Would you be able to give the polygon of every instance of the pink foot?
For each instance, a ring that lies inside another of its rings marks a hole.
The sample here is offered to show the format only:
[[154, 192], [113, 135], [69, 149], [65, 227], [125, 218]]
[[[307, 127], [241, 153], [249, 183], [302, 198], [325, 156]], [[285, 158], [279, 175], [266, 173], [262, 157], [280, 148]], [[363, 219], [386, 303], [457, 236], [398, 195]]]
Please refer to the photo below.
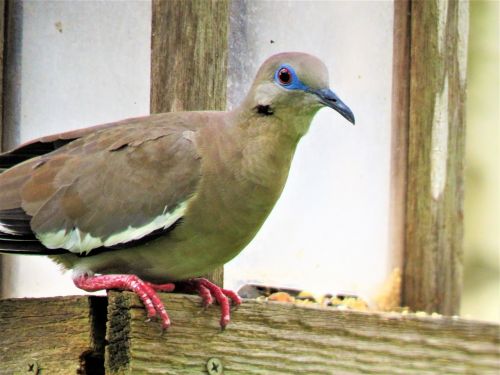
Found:
[[94, 291], [112, 289], [127, 290], [136, 293], [143, 303], [147, 311], [148, 318], [154, 318], [158, 315], [162, 322], [162, 328], [166, 330], [170, 327], [170, 320], [164, 306], [155, 291], [171, 291], [175, 288], [173, 284], [161, 284], [157, 285], [146, 282], [134, 275], [109, 275], [93, 276], [81, 275], [73, 279], [75, 285], [79, 288], [88, 291]]
[[212, 305], [214, 298], [221, 307], [221, 314], [220, 325], [222, 329], [225, 329], [230, 320], [230, 307], [229, 298], [236, 306], [241, 304], [241, 298], [234, 292], [230, 290], [224, 289], [203, 278], [196, 278], [187, 282], [187, 284], [197, 291], [202, 299], [204, 308]]
[[[142, 280], [138, 277], [134, 275], [109, 275], [93, 276], [81, 275], [73, 279], [75, 285], [79, 288], [88, 291], [95, 291], [111, 289], [127, 290], [136, 293], [146, 308], [147, 314], [150, 319], [159, 316], [162, 322], [162, 328], [166, 330], [170, 327], [170, 320], [163, 304], [155, 292], [172, 292], [176, 286], [172, 283], [162, 284], [153, 284]], [[232, 291], [221, 288], [207, 280], [202, 278], [199, 278], [180, 283], [185, 285], [190, 289], [197, 291], [202, 299], [204, 308], [210, 306], [214, 300], [221, 306], [221, 314], [220, 325], [223, 330], [230, 321], [230, 307], [229, 298], [235, 306], [241, 304], [241, 300], [239, 296]]]

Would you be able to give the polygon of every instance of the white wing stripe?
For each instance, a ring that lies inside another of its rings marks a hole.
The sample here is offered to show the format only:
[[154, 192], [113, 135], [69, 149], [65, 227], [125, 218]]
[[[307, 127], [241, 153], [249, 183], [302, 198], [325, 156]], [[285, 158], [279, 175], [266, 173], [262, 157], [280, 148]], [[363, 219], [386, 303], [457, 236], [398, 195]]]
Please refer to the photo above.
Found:
[[19, 235], [19, 233], [15, 231], [10, 229], [6, 226], [4, 225], [0, 222], [0, 232], [2, 232], [9, 235]]
[[[139, 239], [158, 229], [169, 227], [184, 215], [187, 207], [187, 201], [180, 204], [173, 212], [166, 212], [166, 208], [163, 214], [155, 218], [149, 223], [141, 227], [135, 228], [130, 226], [126, 229], [112, 235], [103, 241], [101, 238], [91, 236], [91, 234], [82, 232], [78, 227], [68, 232], [63, 230], [41, 234], [37, 234], [38, 240], [46, 247], [52, 249], [64, 248], [74, 253], [88, 253], [92, 250], [103, 246], [110, 247], [122, 243], [124, 243]], [[0, 223], [0, 231], [4, 231], [3, 228]]]

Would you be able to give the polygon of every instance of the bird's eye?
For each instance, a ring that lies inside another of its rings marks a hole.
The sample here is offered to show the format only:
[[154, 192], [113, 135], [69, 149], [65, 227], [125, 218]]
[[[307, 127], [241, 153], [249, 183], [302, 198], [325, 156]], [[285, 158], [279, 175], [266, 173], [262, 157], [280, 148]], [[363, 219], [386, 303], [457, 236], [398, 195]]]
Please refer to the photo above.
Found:
[[284, 85], [287, 85], [291, 83], [292, 79], [292, 75], [288, 68], [281, 68], [278, 72], [277, 76], [280, 83]]

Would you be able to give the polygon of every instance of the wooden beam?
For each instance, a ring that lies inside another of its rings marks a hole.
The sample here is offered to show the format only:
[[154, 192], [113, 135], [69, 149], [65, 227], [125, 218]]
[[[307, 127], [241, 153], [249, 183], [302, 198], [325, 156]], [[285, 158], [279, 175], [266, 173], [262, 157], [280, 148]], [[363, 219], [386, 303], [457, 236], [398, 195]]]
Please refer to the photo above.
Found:
[[3, 99], [4, 91], [3, 86], [4, 88], [4, 44], [5, 40], [6, 8], [5, 0], [0, 0], [0, 153], [2, 152], [3, 138], [3, 105], [4, 101]]
[[[5, 50], [5, 34], [7, 13], [5, 0], [0, 0], [0, 154], [3, 150], [4, 118], [4, 75], [4, 68], [5, 60], [4, 62]], [[1, 298], [3, 287], [3, 283], [4, 273], [3, 269], [4, 265], [3, 257], [4, 256], [0, 255], [0, 296]], [[0, 173], [3, 171], [0, 167]]]
[[1, 101], [0, 150], [7, 150], [13, 148], [19, 141], [19, 129], [14, 128], [14, 124], [19, 123], [19, 98], [20, 94], [19, 85], [19, 80], [21, 68], [20, 63], [20, 50], [22, 35], [23, 3], [21, 0], [4, 1], [2, 9], [3, 24], [0, 30], [2, 37], [1, 53], [2, 57], [1, 71]]
[[228, 35], [229, 9], [229, 1], [186, 0], [173, 0], [167, 1], [153, 0], [151, 74], [151, 113], [174, 111], [199, 110], [226, 110], [226, 105]]
[[0, 374], [104, 374], [104, 342], [107, 300], [103, 297], [74, 296], [68, 297], [29, 299], [14, 299], [0, 300]]
[[[151, 113], [192, 110], [226, 110], [226, 105], [228, 38], [229, 8], [229, 0], [171, 0], [167, 1], [152, 0], [152, 40], [151, 63]], [[207, 277], [217, 284], [222, 285], [223, 277], [223, 269], [219, 268]]]
[[442, 317], [423, 317], [393, 313], [368, 313], [283, 303], [247, 301], [232, 313], [232, 321], [223, 333], [219, 327], [219, 307], [215, 306], [202, 310], [200, 297], [180, 294], [160, 294], [174, 323], [167, 333], [161, 334], [160, 324], [155, 321], [146, 322], [145, 309], [136, 296], [128, 292], [110, 292], [108, 297], [84, 296], [0, 300], [0, 374], [134, 374], [153, 373], [176, 374], [207, 374], [207, 363], [223, 364], [216, 374], [251, 374], [349, 374], [354, 373], [401, 374], [497, 374], [500, 370], [500, 329], [499, 325]]
[[407, 164], [409, 116], [410, 78], [410, 0], [396, 0], [394, 4], [393, 60], [392, 110], [391, 145], [391, 191], [390, 214], [391, 256], [393, 268], [397, 267], [401, 271], [404, 263], [403, 259], [405, 246], [406, 214]]
[[446, 314], [458, 314], [461, 290], [462, 262], [464, 161], [466, 69], [468, 28], [468, 1], [456, 1], [427, 0], [429, 1], [411, 1], [411, 55], [409, 113], [406, 224], [406, 248], [404, 266], [402, 302], [415, 310], [435, 311]]
[[[106, 359], [106, 373], [115, 374], [154, 373], [158, 371], [167, 374], [206, 374], [207, 362], [212, 358], [221, 363], [226, 374], [349, 374], [353, 373], [402, 374], [432, 374], [497, 373], [500, 369], [499, 325], [441, 317], [423, 317], [384, 313], [366, 313], [280, 303], [247, 301], [232, 313], [232, 321], [223, 333], [219, 327], [219, 306], [214, 306], [202, 311], [200, 297], [176, 294], [161, 296], [172, 319], [172, 328], [162, 336], [158, 322], [146, 322], [145, 310], [136, 296], [131, 293], [111, 292], [109, 296]], [[222, 374], [222, 368], [212, 374]]]

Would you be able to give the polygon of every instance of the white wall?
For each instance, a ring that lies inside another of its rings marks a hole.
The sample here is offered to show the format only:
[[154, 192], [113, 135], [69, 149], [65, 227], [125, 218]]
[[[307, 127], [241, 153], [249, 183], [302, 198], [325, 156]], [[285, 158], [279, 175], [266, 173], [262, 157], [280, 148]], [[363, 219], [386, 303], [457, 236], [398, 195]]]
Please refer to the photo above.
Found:
[[[314, 291], [348, 291], [373, 297], [392, 265], [388, 257], [389, 172], [393, 11], [392, 2], [358, 1], [303, 2], [293, 1], [267, 2], [233, 1], [229, 79], [229, 105], [234, 106], [244, 95], [260, 63], [273, 53], [290, 50], [304, 51], [317, 55], [327, 63], [331, 74], [331, 86], [355, 113], [357, 124], [353, 127], [334, 111], [324, 109], [317, 115], [310, 132], [301, 142], [282, 198], [259, 234], [243, 253], [225, 267], [226, 286], [235, 288], [247, 281], [299, 287]], [[24, 2], [20, 66], [21, 92], [18, 117], [11, 126], [21, 126], [19, 143], [42, 135], [148, 113], [149, 109], [150, 39], [150, 1], [100, 2], [68, 2]], [[62, 276], [50, 260], [5, 256], [8, 273], [4, 287], [5, 296], [35, 296], [79, 293], [68, 276]]]
[[[20, 84], [17, 88], [18, 102], [15, 109], [16, 114], [6, 126], [10, 134], [10, 146], [45, 135], [149, 113], [151, 6], [150, 1], [94, 1], [90, 2], [76, 1], [23, 1], [21, 10], [22, 34], [16, 41], [19, 56], [15, 62]], [[37, 296], [82, 293], [72, 285], [71, 277], [62, 275], [57, 266], [47, 259], [38, 257], [6, 256], [4, 258], [3, 296]]]
[[330, 72], [331, 87], [353, 111], [356, 117], [356, 126], [352, 126], [336, 112], [325, 108], [316, 116], [309, 133], [301, 142], [295, 157], [287, 185], [280, 200], [260, 232], [243, 253], [225, 267], [226, 285], [233, 288], [250, 280], [271, 285], [299, 287], [318, 292], [348, 291], [370, 297], [375, 295], [392, 267], [388, 249], [389, 231], [388, 227], [392, 67], [393, 5], [392, 1], [328, 1], [320, 2], [298, 1], [246, 1], [233, 4], [233, 27], [230, 46], [229, 92], [231, 104], [237, 103], [251, 82], [250, 78], [241, 80], [242, 74], [252, 76], [261, 62], [274, 53], [293, 50], [314, 54], [326, 62]]

